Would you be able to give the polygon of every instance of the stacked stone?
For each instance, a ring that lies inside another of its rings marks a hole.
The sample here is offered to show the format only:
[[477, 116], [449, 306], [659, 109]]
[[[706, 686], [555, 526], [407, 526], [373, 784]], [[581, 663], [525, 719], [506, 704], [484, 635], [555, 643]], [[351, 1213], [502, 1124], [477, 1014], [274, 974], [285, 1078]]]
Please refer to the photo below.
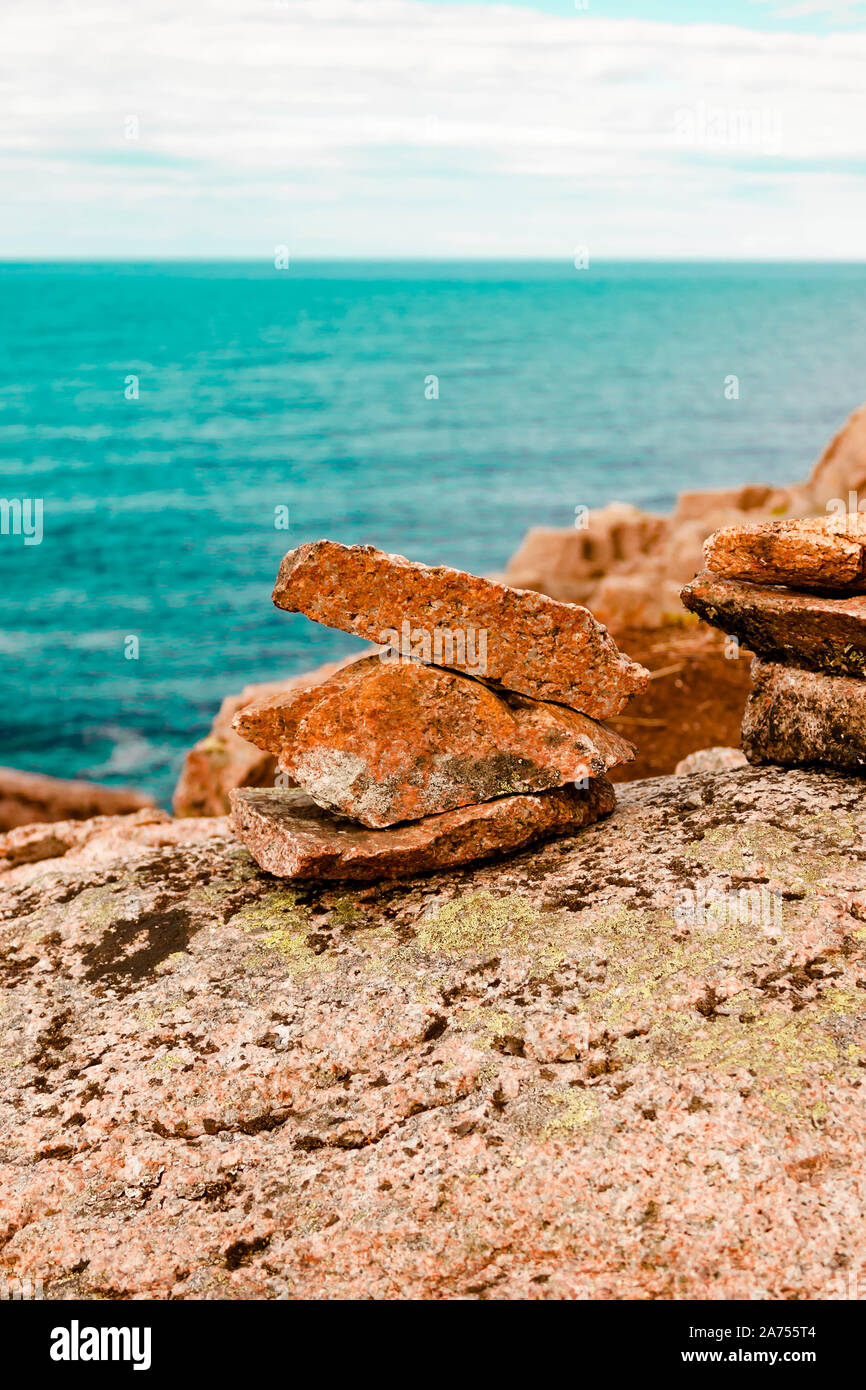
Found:
[[378, 643], [381, 650], [343, 667], [323, 683], [278, 694], [243, 709], [233, 721], [239, 735], [277, 757], [285, 787], [235, 790], [231, 795], [233, 824], [261, 867], [284, 878], [364, 880], [408, 875], [482, 859], [586, 826], [612, 810], [616, 799], [605, 772], [634, 755], [634, 747], [600, 722], [619, 713], [631, 695], [645, 687], [649, 673], [620, 653], [611, 637], [587, 610], [442, 566], [430, 567], [368, 547], [319, 541], [291, 552], [283, 559], [273, 597], [276, 605]]
[[742, 747], [751, 762], [797, 766], [820, 765], [850, 770], [866, 769], [866, 513], [729, 527], [709, 538], [704, 547], [706, 569], [681, 592], [684, 605], [709, 623], [738, 638], [753, 653], [752, 686], [742, 725]]

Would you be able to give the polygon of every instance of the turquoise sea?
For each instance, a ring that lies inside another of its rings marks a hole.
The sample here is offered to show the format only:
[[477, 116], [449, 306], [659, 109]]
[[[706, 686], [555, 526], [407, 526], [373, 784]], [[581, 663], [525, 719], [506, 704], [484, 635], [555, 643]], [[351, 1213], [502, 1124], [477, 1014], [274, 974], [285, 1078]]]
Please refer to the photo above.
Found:
[[[482, 571], [501, 569], [530, 525], [570, 526], [576, 506], [622, 499], [650, 509], [667, 510], [679, 489], [799, 478], [844, 418], [866, 395], [866, 266], [610, 264], [579, 272], [567, 264], [310, 264], [289, 267], [197, 264], [0, 265], [0, 497], [42, 502], [42, 543], [28, 545], [11, 523], [0, 540], [2, 594], [0, 764], [144, 787], [168, 802], [184, 749], [205, 731], [222, 696], [246, 682], [297, 672], [352, 648], [354, 640], [271, 608], [270, 593], [280, 557], [289, 546], [317, 537], [369, 542], [422, 559]], [[739, 400], [725, 399], [725, 378], [739, 377]]]

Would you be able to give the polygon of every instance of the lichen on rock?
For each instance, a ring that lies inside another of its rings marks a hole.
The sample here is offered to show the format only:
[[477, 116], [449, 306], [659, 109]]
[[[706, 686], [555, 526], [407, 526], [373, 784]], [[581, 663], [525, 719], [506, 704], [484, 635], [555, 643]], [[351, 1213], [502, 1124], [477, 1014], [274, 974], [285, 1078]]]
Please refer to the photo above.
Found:
[[829, 1298], [841, 1293], [840, 1272], [856, 1266], [865, 1236], [861, 1149], [866, 1107], [866, 816], [860, 779], [829, 773], [750, 768], [629, 784], [606, 822], [498, 861], [412, 879], [338, 888], [312, 882], [292, 891], [254, 866], [223, 820], [172, 822], [153, 813], [58, 828], [56, 857], [14, 863], [0, 877], [0, 1270], [19, 1278], [42, 1278], [47, 1297], [294, 1298]]

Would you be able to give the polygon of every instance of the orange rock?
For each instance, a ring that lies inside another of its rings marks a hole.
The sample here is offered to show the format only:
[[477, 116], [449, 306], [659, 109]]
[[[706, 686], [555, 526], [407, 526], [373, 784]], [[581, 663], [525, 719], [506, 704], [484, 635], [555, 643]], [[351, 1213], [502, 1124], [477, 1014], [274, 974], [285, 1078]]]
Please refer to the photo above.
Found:
[[688, 521], [701, 521], [708, 513], [724, 511], [751, 512], [764, 508], [771, 497], [772, 489], [766, 484], [749, 484], [741, 487], [717, 490], [686, 491], [679, 493], [672, 521], [675, 526]]
[[710, 536], [703, 546], [706, 569], [722, 577], [801, 588], [863, 590], [866, 585], [866, 514], [856, 512], [849, 515], [819, 517], [727, 527]]
[[241, 711], [234, 721], [237, 732], [278, 755], [281, 768], [321, 806], [349, 815], [370, 827], [381, 828], [509, 794], [543, 790], [604, 773], [610, 767], [635, 756], [631, 743], [577, 711], [507, 692], [496, 693], [481, 682], [432, 666], [381, 660], [377, 655], [344, 668], [321, 686], [277, 696]]
[[231, 727], [243, 739], [276, 757], [290, 749], [296, 737], [300, 723], [327, 696], [331, 696], [357, 682], [358, 673], [380, 665], [378, 657], [361, 656], [342, 666], [325, 667], [294, 683], [286, 683], [262, 699], [243, 705], [233, 717]]
[[87, 819], [94, 816], [128, 813], [157, 805], [153, 797], [130, 789], [109, 787], [82, 780], [69, 780], [2, 767], [0, 771], [0, 832], [28, 824]]
[[301, 546], [284, 557], [273, 595], [275, 605], [288, 611], [298, 611], [324, 623], [394, 647], [403, 655], [489, 679], [505, 688], [537, 699], [559, 701], [600, 720], [619, 712], [632, 694], [645, 688], [649, 673], [620, 653], [611, 637], [586, 609], [558, 602], [532, 592], [518, 590], [444, 566], [430, 567], [366, 546], [347, 547], [327, 540]]
[[866, 502], [866, 405], [861, 405], [848, 419], [831, 441], [813, 468], [806, 485], [814, 501], [810, 511], [840, 510], [840, 504], [846, 507], [853, 501], [855, 511]]
[[464, 806], [444, 814], [387, 829], [371, 830], [322, 809], [300, 790], [242, 789], [231, 793], [233, 827], [261, 868], [278, 877], [317, 881], [371, 881], [412, 876], [477, 861], [525, 847], [544, 838], [571, 833], [612, 812], [616, 793], [606, 778], [593, 779], [584, 790], [569, 786], [535, 795], [508, 796], [480, 805]]
[[681, 596], [685, 607], [724, 632], [735, 636], [751, 651], [771, 661], [803, 666], [836, 674], [862, 677], [866, 672], [866, 596], [827, 597], [721, 578], [703, 571], [684, 587]]
[[22, 824], [0, 836], [0, 873], [49, 860], [78, 861], [81, 854], [86, 854], [92, 866], [110, 861], [115, 852], [133, 854], [136, 848], [154, 849], [176, 845], [232, 839], [227, 817], [174, 820], [164, 811], [155, 807], [125, 814], [111, 814], [61, 822]]
[[238, 711], [255, 702], [261, 702], [269, 697], [317, 685], [330, 677], [343, 666], [366, 656], [366, 652], [354, 654], [342, 662], [331, 663], [302, 674], [277, 681], [248, 685], [240, 693], [225, 696], [208, 734], [187, 752], [173, 798], [173, 811], [177, 817], [222, 816], [229, 812], [229, 790], [243, 786], [272, 786], [277, 770], [274, 753], [260, 750], [233, 731], [232, 722]]

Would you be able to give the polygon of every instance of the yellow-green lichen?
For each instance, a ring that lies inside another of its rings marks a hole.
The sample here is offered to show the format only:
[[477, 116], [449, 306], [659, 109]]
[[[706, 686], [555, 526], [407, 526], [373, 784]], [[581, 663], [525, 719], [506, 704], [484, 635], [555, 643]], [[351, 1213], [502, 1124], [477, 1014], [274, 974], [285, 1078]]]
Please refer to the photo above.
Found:
[[[290, 891], [280, 891], [269, 894], [254, 904], [248, 905], [230, 919], [229, 924], [256, 936], [262, 946], [275, 953], [286, 963], [292, 973], [300, 974], [331, 969], [335, 966], [333, 959], [318, 953], [309, 946], [307, 939], [310, 928], [309, 909], [298, 902], [296, 893]], [[252, 957], [247, 964], [258, 964], [260, 958]]]
[[859, 838], [862, 832], [857, 820], [853, 814], [840, 811], [830, 813], [825, 812], [803, 817], [798, 823], [801, 828], [810, 827], [821, 833], [823, 838], [838, 842], [851, 842]]
[[220, 755], [225, 754], [227, 747], [225, 740], [221, 738], [217, 735], [211, 734], [200, 740], [196, 746], [197, 751], [212, 755]]
[[221, 903], [234, 886], [229, 881], [213, 881], [213, 882], [193, 888], [186, 895], [186, 900], [188, 904], [206, 907], [213, 907]]
[[845, 992], [831, 989], [818, 1001], [794, 1012], [774, 1004], [771, 1011], [755, 1013], [753, 1001], [750, 1023], [742, 1021], [736, 1013], [725, 1013], [708, 1020], [693, 1010], [670, 1014], [646, 1036], [620, 1042], [620, 1047], [632, 1063], [649, 1057], [659, 1065], [678, 1070], [691, 1067], [727, 1072], [741, 1070], [751, 1073], [757, 1094], [774, 1110], [798, 1111], [807, 1084], [838, 1072], [840, 1065], [856, 1066], [858, 1058], [834, 1038], [832, 1028], [842, 1023], [846, 1016], [863, 1012], [863, 1002]]
[[362, 922], [363, 916], [358, 906], [351, 898], [341, 897], [334, 902], [330, 914], [330, 926], [339, 928], [356, 926]]
[[150, 1004], [141, 1004], [134, 1012], [135, 1019], [149, 1027], [166, 1015], [186, 1007], [186, 1000], [179, 996]]
[[75, 909], [86, 921], [88, 926], [98, 930], [110, 927], [115, 922], [125, 916], [123, 897], [111, 888], [106, 886], [93, 886], [84, 889], [75, 899]]
[[[850, 1032], [858, 1027], [857, 1016], [866, 1013], [866, 1000], [832, 986], [796, 1012], [751, 985], [734, 997], [724, 997], [708, 1018], [695, 1007], [682, 1007], [683, 989], [693, 995], [695, 983], [705, 981], [708, 990], [754, 960], [756, 944], [769, 968], [790, 958], [790, 943], [770, 941], [760, 922], [714, 921], [682, 938], [682, 927], [660, 910], [634, 910], [621, 906], [603, 917], [588, 909], [572, 925], [568, 954], [570, 959], [593, 961], [593, 987], [583, 1004], [595, 1027], [617, 1038], [617, 1055], [627, 1067], [647, 1061], [672, 1069], [692, 1068], [713, 1071], [747, 1070], [755, 1077], [755, 1090], [775, 1109], [797, 1108], [809, 1083], [838, 1071], [840, 1066], [857, 1067], [860, 1050]], [[644, 1022], [639, 1031], [632, 1025], [637, 1018]]]
[[676, 939], [676, 927], [669, 913], [659, 910], [635, 910], [622, 905], [609, 913], [600, 916], [591, 911], [581, 914], [572, 932], [570, 955], [604, 958], [604, 984], [594, 989], [587, 1002], [587, 1008], [595, 1019], [615, 1030], [624, 1020], [659, 999], [678, 976], [706, 969], [718, 956], [731, 953], [740, 940], [739, 925], [725, 925], [685, 944]]
[[146, 1069], [148, 1073], [155, 1074], [174, 1071], [184, 1065], [184, 1058], [178, 1054], [168, 1053], [151, 1060], [147, 1065]]
[[593, 1092], [583, 1089], [572, 1088], [567, 1091], [549, 1091], [546, 1098], [555, 1109], [552, 1117], [545, 1126], [543, 1132], [545, 1137], [553, 1138], [569, 1136], [581, 1131], [599, 1117], [601, 1109], [600, 1099]]
[[664, 610], [661, 615], [660, 622], [660, 627], [683, 628], [696, 627], [700, 621], [697, 615], [690, 612], [668, 610]]
[[803, 855], [803, 833], [806, 828], [825, 831], [832, 825], [833, 840], [850, 840], [855, 833], [854, 822], [851, 816], [839, 816], [828, 822], [826, 818], [810, 817], [807, 822], [801, 822], [797, 833], [772, 825], [754, 823], [720, 826], [709, 829], [702, 839], [684, 848], [684, 858], [722, 872], [735, 875], [748, 875], [757, 860], [770, 869], [788, 873], [792, 864], [797, 864], [799, 878], [807, 888], [831, 873], [847, 866], [844, 857], [837, 854], [810, 852], [808, 856]]
[[519, 954], [532, 954], [534, 960], [548, 967], [562, 956], [562, 919], [559, 914], [543, 913], [528, 900], [515, 893], [499, 896], [486, 890], [463, 895], [421, 920], [414, 943], [424, 952], [454, 957], [484, 952], [510, 951]]
[[456, 1021], [460, 1030], [476, 1034], [479, 1045], [484, 1048], [493, 1046], [497, 1039], [507, 1038], [519, 1028], [512, 1015], [504, 1011], [482, 1006], [461, 1013]]
[[154, 967], [154, 973], [158, 975], [170, 974], [186, 957], [187, 953], [183, 951], [179, 951], [171, 953]]

